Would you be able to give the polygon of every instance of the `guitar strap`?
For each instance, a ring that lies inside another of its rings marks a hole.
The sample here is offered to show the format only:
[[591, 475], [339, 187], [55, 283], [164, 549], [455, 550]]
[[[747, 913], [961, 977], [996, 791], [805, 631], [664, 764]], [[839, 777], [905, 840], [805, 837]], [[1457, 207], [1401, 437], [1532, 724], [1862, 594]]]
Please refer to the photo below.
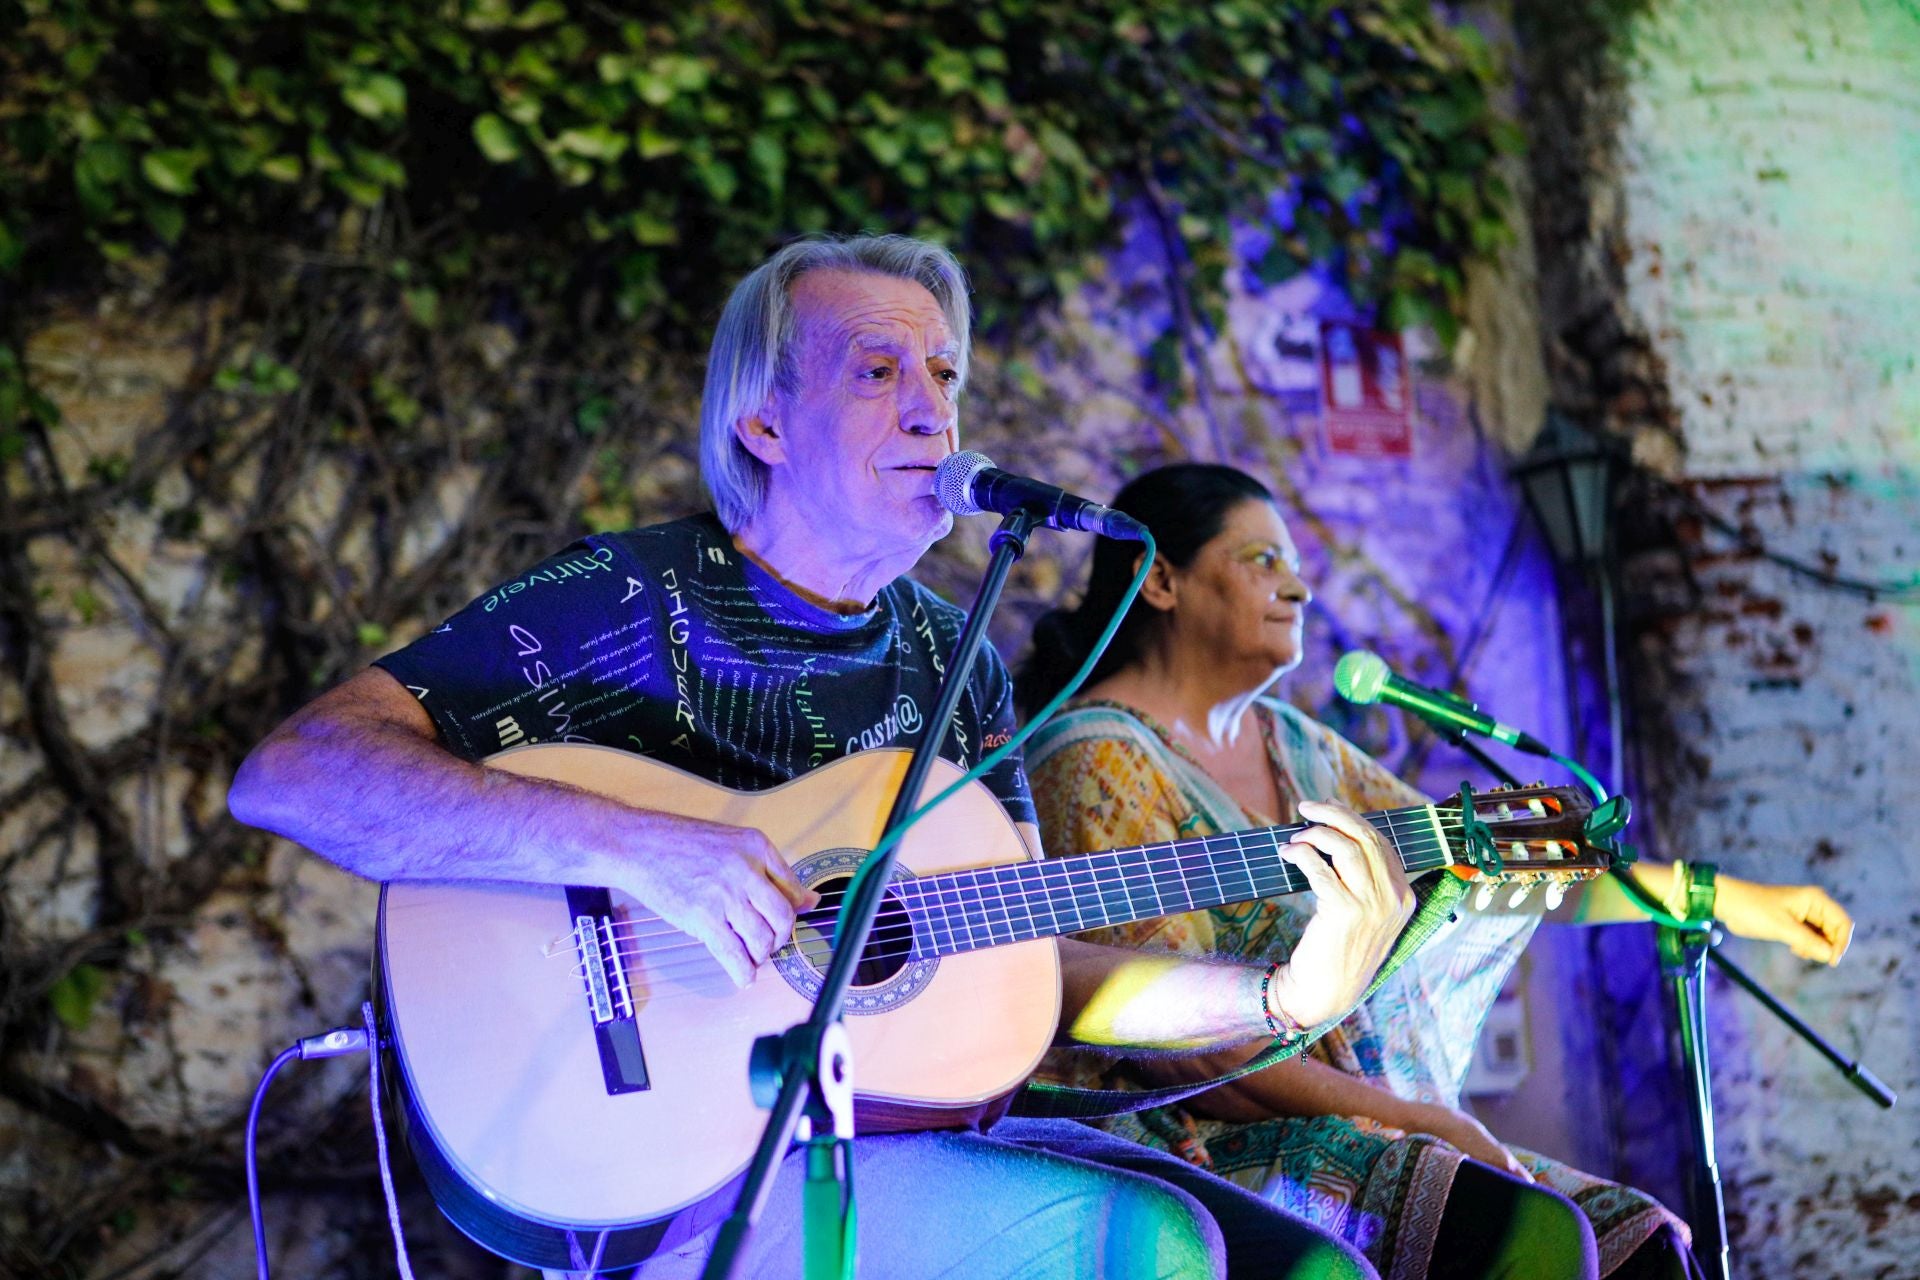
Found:
[[[1041, 1080], [1030, 1081], [1013, 1099], [1012, 1113], [1037, 1117], [1091, 1119], [1166, 1106], [1257, 1072], [1300, 1053], [1336, 1024], [1337, 1020], [1314, 1028], [1305, 1036], [1281, 1037], [1247, 1063], [1206, 1081], [1146, 1090], [1092, 1089]], [[1218, 831], [1245, 826], [1245, 817], [1231, 798], [1204, 774], [1165, 749], [1157, 734], [1124, 709], [1111, 704], [1079, 707], [1050, 721], [1028, 746], [1029, 769], [1051, 753], [1080, 740], [1118, 736], [1136, 744], [1177, 780], [1184, 794]], [[1444, 874], [1415, 885], [1416, 911], [1362, 998], [1370, 997], [1447, 921], [1469, 885], [1455, 875]], [[1334, 780], [1329, 769], [1306, 750], [1300, 712], [1278, 699], [1262, 698], [1282, 738], [1282, 761], [1293, 789], [1304, 798], [1323, 798], [1333, 793]]]
[[[1264, 1069], [1298, 1054], [1338, 1022], [1321, 1024], [1304, 1037], [1282, 1037], [1245, 1064], [1205, 1081], [1146, 1090], [1092, 1089], [1039, 1080], [1029, 1081], [1014, 1098], [1011, 1110], [1016, 1115], [1051, 1118], [1093, 1119], [1170, 1105]], [[1448, 872], [1413, 886], [1419, 905], [1362, 999], [1370, 996], [1444, 924], [1451, 919], [1454, 908], [1468, 888], [1467, 882]]]

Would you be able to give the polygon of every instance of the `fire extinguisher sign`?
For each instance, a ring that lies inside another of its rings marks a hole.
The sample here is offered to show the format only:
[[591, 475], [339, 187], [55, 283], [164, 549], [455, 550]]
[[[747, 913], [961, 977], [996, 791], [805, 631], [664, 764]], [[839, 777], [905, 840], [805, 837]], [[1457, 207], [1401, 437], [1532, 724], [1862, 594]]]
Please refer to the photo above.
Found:
[[1322, 425], [1328, 454], [1370, 458], [1410, 458], [1412, 454], [1412, 421], [1409, 376], [1399, 334], [1373, 331], [1346, 322], [1321, 320], [1319, 358]]

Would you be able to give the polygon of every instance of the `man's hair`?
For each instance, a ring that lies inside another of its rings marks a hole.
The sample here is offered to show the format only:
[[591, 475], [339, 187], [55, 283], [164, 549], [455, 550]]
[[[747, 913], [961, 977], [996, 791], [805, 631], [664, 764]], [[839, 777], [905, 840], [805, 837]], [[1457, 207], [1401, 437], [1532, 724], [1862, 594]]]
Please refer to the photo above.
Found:
[[776, 395], [790, 396], [798, 389], [797, 337], [792, 296], [793, 282], [813, 270], [837, 270], [894, 277], [919, 283], [933, 295], [958, 346], [953, 362], [964, 387], [970, 356], [970, 316], [966, 278], [956, 258], [942, 246], [905, 236], [888, 234], [804, 239], [783, 247], [736, 285], [720, 317], [709, 352], [701, 410], [701, 476], [720, 519], [729, 530], [737, 530], [759, 512], [766, 498], [768, 474], [765, 464], [751, 454], [736, 436], [736, 423], [767, 408]]

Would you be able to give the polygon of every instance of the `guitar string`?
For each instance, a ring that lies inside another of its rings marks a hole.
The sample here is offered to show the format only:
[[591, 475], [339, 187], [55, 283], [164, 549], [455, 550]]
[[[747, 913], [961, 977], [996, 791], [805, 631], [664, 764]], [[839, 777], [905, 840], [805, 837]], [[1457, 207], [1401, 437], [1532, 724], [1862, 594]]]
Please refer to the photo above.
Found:
[[[1007, 911], [1003, 901], [997, 908], [985, 900], [985, 896], [973, 896], [973, 889], [942, 890], [937, 894], [922, 894], [914, 891], [922, 881], [907, 879], [891, 885], [911, 919], [899, 925], [881, 925], [868, 934], [868, 946], [916, 933], [916, 929], [933, 939], [936, 928], [946, 934], [949, 940], [958, 940], [963, 934], [969, 941], [985, 945], [995, 938], [995, 928], [1012, 929], [1017, 916]], [[1110, 905], [1104, 896], [1096, 896], [1084, 904], [1079, 892], [1089, 889], [1104, 890], [1120, 889], [1127, 894], [1128, 919], [1149, 919], [1154, 915], [1170, 915], [1181, 910], [1205, 910], [1192, 901], [1192, 894], [1188, 893], [1188, 906], [1165, 912], [1132, 913], [1133, 901], [1142, 888], [1152, 885], [1159, 899], [1158, 889], [1165, 886], [1171, 892], [1171, 877], [1156, 874], [1157, 869], [1165, 869], [1166, 863], [1158, 867], [1133, 867], [1133, 872], [1114, 879], [1105, 879], [1096, 885], [1083, 881], [1066, 885], [1066, 889], [1077, 890], [1073, 896], [1073, 910], [1084, 919], [1086, 911], [1097, 905], [1104, 914]], [[1231, 869], [1224, 878], [1231, 883], [1240, 877], [1245, 877], [1249, 888], [1261, 890], [1245, 898], [1230, 898], [1247, 902], [1308, 889], [1308, 880], [1298, 869], [1269, 850], [1251, 849], [1252, 854], [1270, 854], [1255, 864], [1246, 864], [1238, 869]], [[706, 944], [685, 933], [684, 929], [665, 928], [642, 935], [612, 935], [612, 941], [622, 956], [655, 956], [683, 948], [705, 948]], [[1442, 850], [1439, 845], [1425, 850], [1405, 851], [1402, 860], [1408, 872], [1418, 875], [1449, 864], [1445, 861], [1424, 862]], [[944, 913], [955, 901], [985, 908], [985, 913], [974, 915], [948, 913], [942, 921], [930, 920], [927, 906], [936, 902]], [[797, 921], [797, 925], [814, 925], [814, 921], [832, 921], [834, 910], [803, 913], [810, 918]], [[1058, 936], [1113, 923], [1112, 919], [1102, 919], [1063, 929]], [[1058, 912], [1031, 910], [1023, 914], [1027, 920], [1036, 923], [1049, 917], [1058, 923]], [[685, 940], [668, 946], [645, 946], [648, 941], [670, 936]], [[831, 941], [821, 938], [817, 945], [831, 952]], [[1029, 867], [1048, 867], [1044, 864], [999, 864]], [[1186, 862], [1193, 854], [1181, 854], [1181, 862]], [[562, 950], [552, 955], [575, 954]], [[1215, 875], [1215, 888], [1219, 883], [1220, 875]], [[612, 931], [601, 931], [601, 939]], [[780, 947], [793, 946], [793, 941]]]
[[[1127, 868], [1115, 862], [1104, 870], [1094, 865], [1095, 859], [1116, 859], [1124, 855], [1145, 854], [1149, 860], [1190, 842], [1181, 839], [1064, 858], [1001, 863], [911, 877], [895, 882], [925, 886], [961, 875], [994, 875], [994, 885], [955, 886], [952, 890], [941, 890], [951, 902], [968, 901], [970, 894], [990, 888], [1014, 887], [998, 877], [1002, 871], [1034, 873], [1030, 868], [1040, 868], [1041, 889], [1049, 890], [1071, 881], [1073, 875], [1089, 871], [1098, 880], [1117, 869], [1129, 876], [1141, 869], [1137, 863]], [[1294, 826], [1265, 828], [1196, 838], [1191, 842], [1196, 852], [1181, 852], [1174, 861], [1158, 864], [1184, 873], [1194, 856], [1207, 860], [1251, 851], [1270, 852], [1284, 843], [1276, 836], [1305, 830], [1311, 823]], [[1394, 816], [1408, 813], [1404, 809], [1379, 815], [1388, 818], [1388, 831], [1398, 849], [1404, 836], [1429, 841], [1433, 838], [1433, 822], [1424, 816]], [[644, 919], [615, 925], [616, 937], [640, 937], [632, 931], [660, 918], [651, 914]], [[1235, 840], [1237, 848], [1215, 850], [1204, 848], [1205, 842]], [[837, 908], [820, 908], [801, 915], [821, 918], [837, 915]], [[1442, 828], [1448, 834], [1457, 834], [1457, 826], [1449, 832], [1443, 819]], [[1423, 856], [1435, 850], [1422, 849]]]
[[[1006, 927], [1009, 935], [1023, 930], [1014, 927], [1016, 916], [1004, 911], [979, 917], [951, 912], [953, 894], [944, 893], [932, 895], [914, 892], [923, 882], [911, 878], [893, 885], [902, 905], [897, 910], [910, 918], [899, 924], [881, 925], [869, 933], [868, 946], [883, 945], [902, 936], [921, 934], [939, 947], [939, 933], [945, 931], [948, 945], [958, 942], [963, 932], [975, 947], [1013, 940], [999, 937], [995, 926]], [[612, 930], [601, 930], [599, 936], [613, 942], [620, 958], [656, 958], [674, 950], [705, 950], [705, 944], [670, 926], [650, 933], [607, 936]], [[1302, 891], [1310, 886], [1292, 865], [1278, 860], [1264, 863], [1257, 869], [1248, 864], [1241, 873], [1248, 875], [1248, 888], [1257, 888], [1259, 892], [1239, 901]], [[1056, 929], [1034, 936], [1055, 936], [1112, 923], [1111, 919], [1094, 922], [1086, 921], [1081, 892], [1090, 884], [1070, 885], [1075, 892], [1073, 903], [1080, 922], [1071, 927], [1060, 927], [1060, 915], [1050, 902], [1043, 902]], [[1158, 889], [1163, 885], [1171, 887], [1172, 879], [1149, 872], [1131, 875], [1119, 881], [1108, 880], [1102, 888], [1123, 887], [1132, 897], [1143, 882], [1153, 881], [1158, 906], [1165, 906]], [[1431, 862], [1424, 860], [1444, 851], [1439, 847], [1402, 855], [1408, 872], [1416, 874], [1451, 864], [1450, 855]], [[795, 949], [812, 962], [832, 954], [833, 940], [818, 937], [810, 942], [790, 940], [780, 950]], [[1190, 902], [1172, 911], [1137, 915], [1129, 913], [1129, 918], [1148, 918], [1154, 914], [1173, 914], [1180, 910], [1201, 909], [1183, 882]], [[1030, 899], [1023, 899], [1028, 928], [1043, 918]], [[985, 898], [962, 888], [959, 892], [969, 904], [985, 906]], [[834, 914], [831, 910], [806, 913], [800, 924]], [[650, 941], [668, 937], [680, 939], [666, 946], [649, 946]], [[1586, 868], [1560, 868], [1559, 876], [1576, 875]], [[578, 958], [578, 951], [564, 948], [549, 953], [552, 957], [570, 953]], [[1278, 873], [1278, 883], [1263, 885], [1258, 881]], [[1110, 904], [1100, 896], [1094, 900], [1104, 913]], [[1529, 873], [1554, 877], [1555, 870], [1550, 868]], [[585, 967], [583, 962], [575, 966], [575, 973], [584, 977]], [[937, 903], [941, 918], [935, 919], [930, 908]], [[1216, 874], [1215, 889], [1221, 887]]]
[[[705, 945], [689, 937], [684, 942], [656, 948], [616, 947], [623, 966], [643, 962], [637, 970], [638, 978], [652, 984], [672, 984], [697, 971], [711, 972], [720, 970], [719, 962], [706, 953]], [[774, 952], [774, 960], [784, 953], [796, 954], [819, 972], [831, 960], [832, 946], [823, 939], [811, 945], [790, 941]], [[932, 956], [910, 949], [898, 959], [903, 964], [1011, 944], [1013, 939], [979, 941], [977, 946], [937, 952]], [[653, 990], [648, 993], [648, 1000], [655, 1001], [695, 993]], [[701, 952], [664, 962], [656, 959], [669, 952]], [[585, 968], [581, 966], [573, 970], [573, 977], [585, 981]], [[1049, 932], [1033, 938], [1025, 938], [1018, 941], [1033, 941], [1050, 936], [1063, 936]], [[1101, 927], [1099, 922], [1084, 922], [1083, 928]], [[869, 937], [869, 947], [880, 937], [876, 934]], [[1277, 892], [1261, 896], [1279, 896]]]
[[[1146, 854], [1146, 874], [1156, 883], [1173, 881], [1168, 872], [1177, 873], [1184, 888], [1188, 871], [1201, 870], [1231, 854], [1270, 853], [1283, 844], [1276, 836], [1306, 829], [1305, 825], [1225, 833], [1193, 840], [1194, 852], [1183, 852], [1170, 860], [1152, 861], [1188, 841], [1170, 841], [1069, 858], [994, 864], [895, 880], [895, 892], [913, 891], [919, 903], [930, 905], [950, 918], [954, 907], [982, 902], [981, 893], [1015, 891], [1028, 903], [1035, 888], [1047, 894], [1063, 887], [1078, 892], [1114, 884], [1137, 885], [1142, 864], [1095, 866], [1091, 859], [1116, 859], [1122, 855]], [[1408, 839], [1433, 843], [1435, 826], [1427, 817], [1391, 817], [1387, 828], [1404, 860], [1410, 856], [1429, 856], [1438, 849], [1424, 847], [1408, 855]], [[633, 941], [685, 932], [670, 926], [653, 930], [652, 925], [665, 923], [652, 913], [612, 925], [613, 939]], [[795, 923], [816, 924], [837, 915], [837, 906], [800, 912]], [[1235, 849], [1209, 849], [1204, 843], [1231, 840], [1238, 842]], [[1441, 835], [1458, 835], [1458, 818], [1450, 825], [1443, 817]], [[960, 885], [955, 877], [971, 874], [977, 879], [973, 885]], [[1123, 873], [1117, 883], [1112, 877], [1113, 870]], [[1003, 878], [1002, 872], [1015, 872], [1013, 879]], [[981, 876], [991, 876], [990, 882], [980, 883]], [[1542, 860], [1541, 865], [1565, 860]]]
[[[1248, 885], [1260, 891], [1253, 897], [1266, 897], [1302, 891], [1309, 883], [1290, 863], [1275, 861], [1257, 868], [1249, 868]], [[674, 936], [683, 940], [663, 947], [633, 946], [634, 938], [614, 938], [617, 953], [623, 961], [630, 958], [651, 960], [675, 950], [705, 950], [705, 945], [680, 930], [668, 929], [647, 936], [651, 938]], [[1014, 916], [989, 917], [976, 929], [967, 917], [960, 917], [959, 928], [946, 929], [949, 942], [957, 942], [964, 931], [967, 941], [976, 947], [1011, 941], [1011, 937], [1002, 939], [993, 931], [995, 923], [1012, 928]], [[810, 942], [788, 941], [780, 950], [795, 949], [810, 962], [817, 962], [832, 954], [833, 944], [829, 939], [821, 938]], [[869, 934], [868, 946], [895, 940], [904, 934], [910, 936], [916, 934], [916, 920], [910, 918], [905, 924], [884, 926]], [[1443, 851], [1439, 845], [1430, 849], [1403, 856], [1407, 869], [1417, 874], [1449, 863], [1444, 859], [1428, 863], [1425, 859]], [[1073, 927], [1050, 930], [1037, 936], [1054, 936], [1109, 924], [1111, 920], [1087, 921], [1076, 898], [1076, 914], [1083, 918]], [[921, 915], [917, 922], [930, 941], [939, 942], [925, 916]], [[1128, 876], [1130, 894], [1141, 883], [1153, 876]], [[906, 911], [910, 917], [925, 900], [907, 902]], [[1037, 923], [1040, 917], [1038, 912], [1028, 912], [1029, 923]], [[649, 974], [663, 974], [664, 968], [649, 965]], [[1261, 885], [1260, 880], [1273, 878], [1278, 872], [1278, 883]], [[1185, 910], [1201, 909], [1190, 899]], [[1058, 914], [1050, 911], [1054, 924], [1059, 925]], [[584, 966], [576, 967], [576, 972], [584, 976]], [[1102, 914], [1108, 904], [1101, 900]], [[1128, 918], [1147, 918], [1130, 914]]]
[[[1080, 858], [999, 864], [930, 876], [897, 878], [888, 888], [932, 929], [942, 929], [951, 937], [1010, 923], [1012, 904], [1023, 906], [1028, 919], [1037, 918], [1042, 905], [1058, 917], [1049, 899], [1063, 891], [1077, 901], [1089, 892], [1097, 896], [1116, 888], [1131, 896], [1150, 886], [1157, 900], [1177, 889], [1191, 900], [1190, 882], [1200, 875], [1212, 876], [1217, 888], [1222, 874], [1232, 878], [1231, 853], [1240, 854], [1241, 874], [1251, 875], [1255, 868], [1250, 858], [1260, 858], [1262, 870], [1285, 868], [1290, 876], [1301, 874], [1277, 855], [1279, 841], [1242, 841], [1235, 850], [1199, 848], [1164, 857], [1182, 841], [1115, 851], [1091, 857], [1114, 860], [1104, 867]], [[617, 943], [640, 941], [687, 934], [650, 914], [643, 919], [612, 924], [597, 931], [597, 937]], [[1412, 858], [1432, 856], [1437, 850], [1430, 826], [1421, 833], [1427, 847], [1410, 850], [1412, 839], [1395, 841], [1404, 865]], [[797, 914], [795, 925], [820, 929], [837, 916], [837, 907], [821, 907]], [[1132, 863], [1120, 863], [1119, 855], [1145, 855]], [[549, 948], [549, 957], [567, 953], [569, 947]], [[578, 946], [579, 928], [564, 936]], [[960, 875], [973, 875], [972, 884], [960, 883]]]
[[[719, 962], [706, 953], [705, 944], [681, 933], [682, 942], [653, 947], [616, 944], [615, 952], [623, 965], [636, 965], [639, 976], [650, 982], [668, 983], [696, 971], [718, 970]], [[792, 952], [819, 969], [832, 959], [833, 943], [823, 937], [809, 943], [792, 939], [774, 952], [775, 957]], [[969, 930], [968, 941], [975, 945], [936, 951], [932, 957], [913, 949], [912, 942], [900, 961], [905, 963], [1013, 943], [1015, 938], [996, 938], [990, 933], [984, 940]], [[869, 936], [868, 947], [915, 933], [912, 921], [904, 925], [875, 930]], [[1102, 926], [1112, 921], [1083, 921], [1075, 927], [1057, 933], [1052, 930], [1016, 941], [1030, 941]], [[1260, 897], [1271, 897], [1299, 891], [1307, 886], [1289, 879], [1280, 885], [1262, 890]], [[665, 961], [659, 959], [671, 952], [700, 953]], [[1449, 863], [1443, 862], [1408, 868], [1417, 871], [1430, 870]], [[573, 976], [584, 981], [585, 965], [576, 965]], [[653, 992], [650, 999], [668, 998], [674, 992]]]
[[[1073, 879], [1076, 869], [1062, 870], [1047, 863], [1000, 864], [979, 870], [994, 874], [991, 883], [968, 886], [954, 882], [935, 888], [933, 876], [896, 880], [890, 889], [911, 919], [900, 925], [881, 925], [869, 934], [870, 946], [921, 927], [936, 942], [941, 931], [953, 942], [963, 932], [975, 942], [982, 931], [990, 940], [1019, 917], [1007, 906], [1010, 895], [1030, 925], [1041, 918], [1040, 906], [1057, 923], [1060, 916], [1051, 896], [1065, 888], [1078, 915], [1089, 889], [1104, 910], [1104, 893], [1118, 886], [1131, 897], [1150, 885], [1158, 905], [1165, 905], [1161, 889], [1174, 890], [1177, 872], [1179, 889], [1189, 900], [1185, 910], [1195, 909], [1188, 870], [1213, 876], [1215, 889], [1222, 887], [1221, 864], [1213, 851], [1203, 850], [1168, 861], [1112, 868], [1124, 872], [1120, 877]], [[636, 953], [656, 955], [672, 948], [651, 948], [643, 945], [658, 938], [679, 937], [688, 946], [705, 946], [679, 928], [647, 928], [665, 922], [651, 914], [643, 920], [599, 930], [596, 937], [617, 944], [641, 943]], [[1282, 882], [1256, 896], [1298, 892], [1310, 885], [1291, 863], [1275, 858], [1263, 860], [1257, 869], [1244, 858], [1240, 874], [1269, 876], [1279, 871]], [[1404, 844], [1400, 851], [1405, 868], [1414, 875], [1452, 863], [1450, 850], [1426, 836], [1431, 847], [1414, 849]], [[1566, 859], [1527, 864], [1528, 875], [1566, 875], [1582, 869], [1565, 865]], [[820, 927], [838, 913], [833, 907], [799, 913], [795, 926]], [[549, 957], [577, 953], [578, 929], [564, 936], [576, 945], [549, 949]], [[1030, 869], [1027, 882], [1001, 879], [999, 870]], [[1243, 848], [1242, 853], [1272, 854], [1278, 846]], [[990, 889], [1002, 898], [997, 906], [988, 899]], [[1439, 861], [1425, 862], [1438, 853]]]

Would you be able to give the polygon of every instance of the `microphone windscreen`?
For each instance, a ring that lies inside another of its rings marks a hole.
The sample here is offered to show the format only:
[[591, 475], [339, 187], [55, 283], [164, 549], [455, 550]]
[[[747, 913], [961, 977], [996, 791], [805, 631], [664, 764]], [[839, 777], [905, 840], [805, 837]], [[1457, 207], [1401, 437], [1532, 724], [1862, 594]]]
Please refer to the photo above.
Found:
[[972, 482], [980, 471], [994, 467], [992, 460], [978, 451], [958, 451], [944, 458], [936, 469], [934, 488], [936, 498], [945, 509], [955, 515], [979, 515], [984, 509], [974, 501], [971, 492]]
[[1392, 673], [1386, 662], [1375, 653], [1364, 650], [1355, 650], [1347, 653], [1339, 659], [1334, 672], [1334, 684], [1337, 692], [1348, 701], [1363, 705], [1376, 703]]

